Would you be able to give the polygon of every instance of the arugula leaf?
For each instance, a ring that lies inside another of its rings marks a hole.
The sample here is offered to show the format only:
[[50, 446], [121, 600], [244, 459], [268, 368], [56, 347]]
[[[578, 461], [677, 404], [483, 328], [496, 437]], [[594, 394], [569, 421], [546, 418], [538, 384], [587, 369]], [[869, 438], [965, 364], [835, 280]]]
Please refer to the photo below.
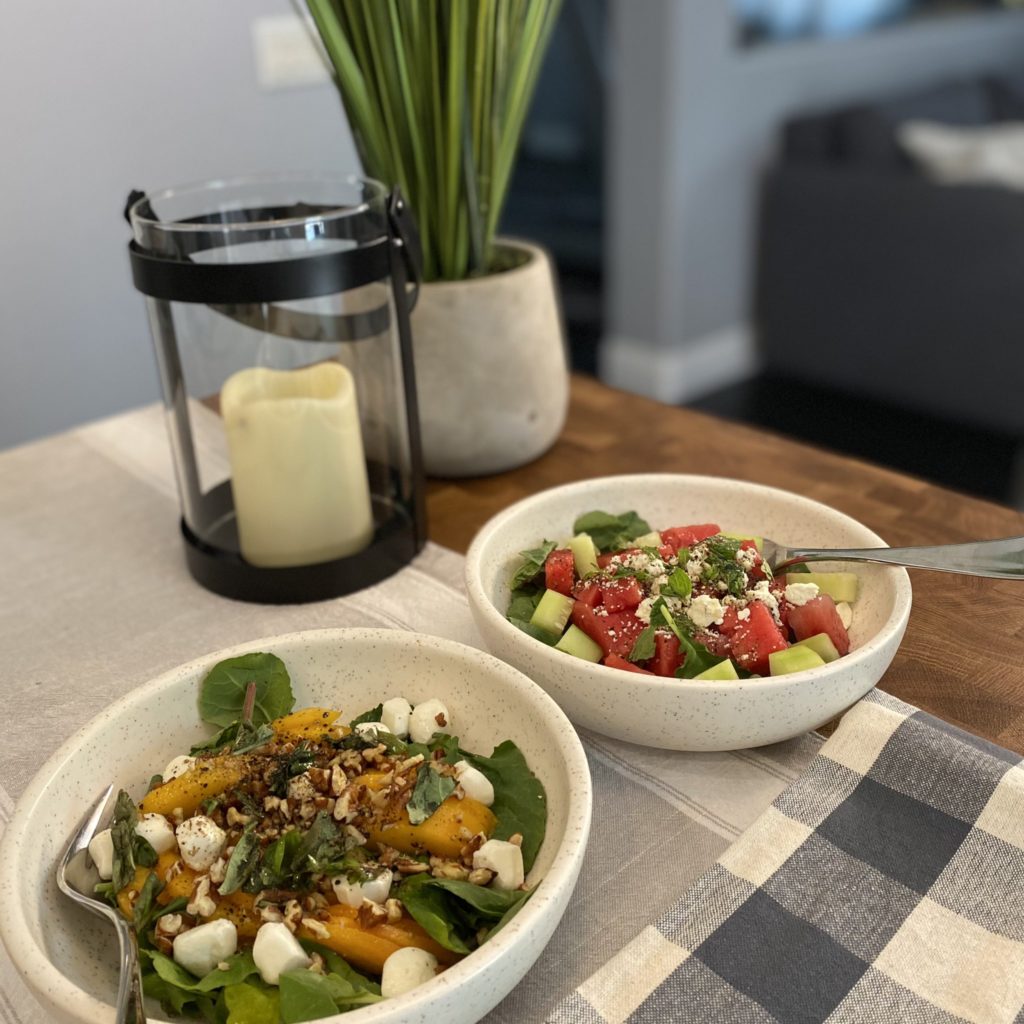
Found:
[[546, 794], [540, 780], [533, 774], [520, 750], [512, 741], [508, 740], [496, 747], [489, 758], [463, 751], [465, 759], [485, 774], [494, 787], [495, 799], [491, 809], [497, 818], [497, 825], [492, 838], [505, 839], [518, 832], [523, 836], [522, 848], [525, 871], [530, 871], [544, 838], [547, 816]]
[[426, 744], [409, 743], [406, 752], [407, 756], [414, 756], [421, 753], [427, 763], [438, 760], [435, 755], [438, 751], [442, 751], [442, 759], [452, 765], [463, 759], [463, 754], [458, 745], [458, 738], [442, 732], [436, 732]]
[[208, 1021], [216, 1020], [214, 1000], [210, 996], [181, 988], [163, 978], [150, 968], [144, 971], [142, 977], [143, 992], [146, 996], [158, 1001], [165, 1013], [174, 1016], [201, 1016]]
[[577, 518], [573, 527], [574, 534], [588, 533], [598, 550], [604, 552], [618, 550], [628, 546], [631, 541], [652, 531], [649, 524], [634, 511], [627, 511], [617, 516], [598, 510], [583, 514]]
[[223, 990], [224, 1005], [228, 1013], [225, 1024], [280, 1024], [279, 997], [279, 989], [268, 986], [258, 986], [251, 981], [240, 984], [228, 986]]
[[455, 779], [438, 772], [431, 762], [418, 770], [415, 784], [406, 808], [411, 823], [416, 826], [428, 819], [455, 790], [457, 784]]
[[628, 659], [633, 662], [643, 661], [652, 658], [655, 653], [655, 640], [656, 626], [652, 624], [646, 627], [637, 638], [629, 654]]
[[301, 969], [285, 972], [281, 975], [279, 984], [281, 1021], [288, 1024], [317, 1020], [364, 1005], [368, 1005], [382, 1000], [380, 995], [354, 985], [345, 977], [334, 973], [320, 975]]
[[350, 728], [354, 729], [356, 725], [368, 722], [382, 722], [383, 705], [382, 703], [354, 718], [349, 724]]
[[335, 951], [311, 940], [299, 939], [300, 943], [308, 954], [316, 953], [321, 956], [329, 973], [339, 975], [356, 988], [380, 995], [380, 988], [378, 984], [357, 971]]
[[548, 556], [557, 547], [556, 542], [544, 540], [538, 548], [522, 551], [519, 555], [525, 560], [513, 576], [510, 585], [513, 590], [533, 580], [544, 568], [544, 564]]
[[220, 895], [227, 895], [240, 889], [256, 869], [259, 861], [260, 841], [255, 832], [256, 823], [254, 822], [245, 828], [234, 849], [226, 865], [224, 877], [218, 888]]
[[241, 717], [248, 683], [256, 682], [256, 694], [252, 722], [257, 726], [265, 724], [290, 712], [295, 704], [288, 673], [283, 662], [273, 654], [254, 652], [219, 662], [210, 671], [202, 682], [199, 703], [199, 712], [203, 722], [222, 727], [230, 726]]
[[201, 978], [197, 978], [178, 964], [172, 959], [156, 950], [150, 950], [145, 953], [150, 959], [153, 969], [163, 980], [181, 990], [193, 993], [208, 993], [229, 985], [237, 984], [246, 980], [258, 972], [250, 953], [237, 953], [227, 958], [228, 969], [223, 971], [216, 967]]

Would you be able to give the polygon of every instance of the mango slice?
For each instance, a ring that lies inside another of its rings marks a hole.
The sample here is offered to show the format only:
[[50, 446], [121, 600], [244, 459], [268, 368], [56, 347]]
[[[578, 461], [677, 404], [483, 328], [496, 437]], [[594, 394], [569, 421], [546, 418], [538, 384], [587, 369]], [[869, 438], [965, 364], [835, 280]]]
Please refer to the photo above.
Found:
[[170, 817], [178, 807], [186, 818], [195, 813], [206, 799], [219, 795], [242, 780], [244, 771], [244, 759], [237, 757], [213, 757], [199, 760], [193, 768], [179, 776], [164, 783], [147, 793], [139, 805], [141, 813], [159, 813]]

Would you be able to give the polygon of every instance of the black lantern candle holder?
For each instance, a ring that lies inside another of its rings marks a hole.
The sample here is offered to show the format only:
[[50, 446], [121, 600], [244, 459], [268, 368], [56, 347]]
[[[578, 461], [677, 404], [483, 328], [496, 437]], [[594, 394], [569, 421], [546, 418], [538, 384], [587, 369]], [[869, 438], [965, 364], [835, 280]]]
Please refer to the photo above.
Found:
[[226, 597], [268, 603], [293, 603], [331, 598], [373, 584], [407, 564], [426, 542], [422, 460], [409, 321], [420, 281], [420, 249], [414, 225], [400, 194], [372, 181], [297, 174], [209, 183], [152, 194], [132, 193], [126, 212], [135, 237], [129, 246], [134, 285], [145, 295], [158, 362], [181, 504], [187, 566], [198, 583]]

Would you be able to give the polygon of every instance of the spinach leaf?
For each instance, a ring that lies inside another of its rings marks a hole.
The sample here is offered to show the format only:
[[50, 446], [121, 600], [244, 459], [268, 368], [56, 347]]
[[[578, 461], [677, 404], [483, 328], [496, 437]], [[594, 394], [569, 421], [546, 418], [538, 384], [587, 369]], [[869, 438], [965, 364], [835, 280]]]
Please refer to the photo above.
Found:
[[248, 683], [256, 682], [256, 696], [252, 721], [257, 727], [289, 713], [295, 705], [288, 672], [282, 661], [273, 654], [255, 652], [222, 661], [213, 667], [202, 682], [199, 703], [200, 718], [207, 723], [222, 727], [229, 726], [241, 717]]
[[483, 921], [499, 921], [514, 907], [521, 903], [530, 895], [530, 891], [522, 890], [507, 891], [484, 887], [460, 880], [432, 878], [428, 883], [433, 887], [442, 890], [468, 906]]
[[473, 939], [467, 928], [456, 919], [442, 889], [430, 884], [434, 881], [428, 873], [408, 876], [400, 885], [397, 896], [413, 918], [427, 933], [444, 947], [455, 952], [465, 954], [471, 951], [470, 943]]
[[557, 546], [555, 542], [546, 540], [537, 548], [523, 551], [519, 554], [524, 560], [523, 564], [518, 568], [511, 580], [511, 586], [513, 590], [533, 580], [544, 568], [544, 564], [548, 556]]
[[247, 982], [240, 984], [227, 986], [223, 991], [223, 1000], [228, 1015], [224, 1024], [280, 1024], [279, 997], [278, 989], [273, 987], [258, 985], [253, 982]]
[[517, 832], [523, 835], [522, 849], [525, 871], [529, 872], [544, 839], [547, 815], [546, 794], [540, 781], [530, 770], [520, 749], [510, 739], [497, 746], [489, 757], [464, 752], [465, 759], [485, 774], [494, 787], [495, 799], [491, 809], [498, 819], [493, 838], [506, 839]]
[[530, 589], [521, 587], [512, 591], [506, 615], [510, 620], [520, 619], [528, 622], [544, 593], [544, 588]]
[[438, 772], [431, 762], [419, 768], [412, 793], [406, 807], [410, 822], [414, 825], [418, 825], [429, 818], [455, 790], [457, 784], [455, 779]]
[[376, 995], [380, 996], [380, 985], [353, 969], [339, 954], [325, 946], [310, 940], [300, 939], [300, 943], [308, 954], [316, 953], [321, 956], [329, 973], [337, 975], [343, 978], [356, 988], [361, 989]]
[[214, 1000], [206, 994], [196, 993], [178, 986], [164, 979], [151, 968], [143, 971], [142, 980], [143, 991], [146, 996], [158, 1001], [165, 1013], [174, 1016], [201, 1016], [208, 1021], [216, 1021]]
[[653, 657], [656, 649], [655, 640], [656, 626], [652, 623], [644, 629], [637, 638], [627, 659], [633, 662], [643, 661]]
[[354, 718], [349, 724], [350, 728], [354, 729], [356, 725], [368, 722], [382, 722], [383, 705], [382, 703]]
[[237, 984], [246, 980], [258, 972], [250, 953], [237, 953], [226, 959], [228, 969], [223, 971], [216, 967], [202, 978], [197, 978], [179, 965], [171, 958], [155, 950], [150, 950], [147, 954], [156, 973], [167, 983], [185, 992], [198, 993], [208, 993], [232, 984]]
[[650, 526], [634, 511], [628, 511], [616, 516], [602, 511], [592, 511], [580, 516], [574, 523], [573, 530], [575, 534], [585, 533], [589, 534], [595, 545], [602, 552], [618, 550], [627, 547], [636, 538], [651, 532]]
[[282, 1024], [290, 1024], [321, 1019], [335, 1014], [380, 1001], [381, 996], [351, 983], [348, 978], [334, 973], [319, 975], [306, 970], [293, 970], [282, 974], [279, 981], [280, 1001], [280, 1013]]

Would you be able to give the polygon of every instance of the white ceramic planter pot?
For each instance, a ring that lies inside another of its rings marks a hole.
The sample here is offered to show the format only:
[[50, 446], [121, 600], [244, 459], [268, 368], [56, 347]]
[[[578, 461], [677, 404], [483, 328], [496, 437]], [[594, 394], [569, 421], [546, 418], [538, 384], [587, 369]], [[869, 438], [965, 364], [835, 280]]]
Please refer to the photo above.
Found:
[[501, 245], [526, 252], [528, 261], [512, 269], [481, 278], [454, 282], [434, 282], [423, 285], [412, 319], [413, 345], [426, 472], [433, 476], [463, 477], [493, 473], [519, 466], [541, 455], [554, 443], [564, 425], [568, 402], [568, 371], [563, 323], [550, 261], [544, 249], [529, 243], [505, 240]]

